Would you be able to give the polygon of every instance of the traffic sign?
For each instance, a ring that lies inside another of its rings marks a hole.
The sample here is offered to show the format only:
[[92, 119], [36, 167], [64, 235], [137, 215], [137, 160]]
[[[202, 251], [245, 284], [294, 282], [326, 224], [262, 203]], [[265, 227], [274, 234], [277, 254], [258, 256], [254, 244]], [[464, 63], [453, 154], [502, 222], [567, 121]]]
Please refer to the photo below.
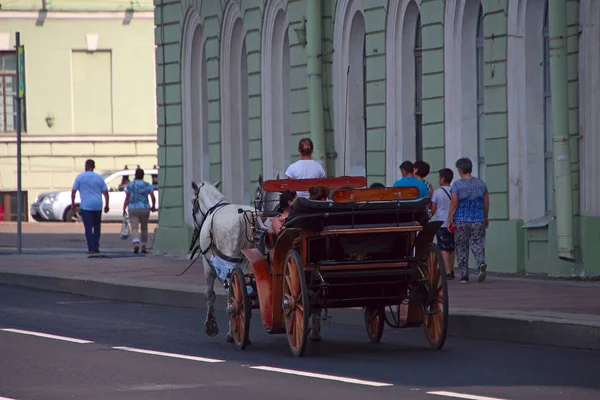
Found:
[[24, 98], [25, 90], [25, 79], [24, 68], [25, 64], [24, 57], [24, 46], [18, 46], [18, 67], [17, 65], [18, 73], [17, 71], [18, 78], [18, 98]]

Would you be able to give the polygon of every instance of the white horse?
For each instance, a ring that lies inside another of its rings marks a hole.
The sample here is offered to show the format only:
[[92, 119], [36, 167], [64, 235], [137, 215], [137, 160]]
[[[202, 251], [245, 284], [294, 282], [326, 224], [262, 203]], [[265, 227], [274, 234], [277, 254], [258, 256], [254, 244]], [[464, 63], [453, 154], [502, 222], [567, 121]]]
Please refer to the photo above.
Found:
[[[218, 335], [218, 326], [214, 314], [214, 304], [216, 297], [214, 289], [215, 280], [219, 277], [209, 261], [233, 264], [239, 264], [245, 274], [251, 273], [251, 268], [248, 261], [242, 254], [241, 250], [252, 247], [250, 222], [243, 212], [248, 211], [253, 211], [253, 208], [245, 205], [230, 204], [227, 198], [216, 188], [220, 184], [220, 180], [215, 185], [205, 182], [198, 184], [191, 182], [195, 193], [193, 204], [193, 212], [195, 228], [199, 230], [199, 251], [203, 253], [202, 259], [206, 285], [205, 294], [207, 305], [207, 312], [205, 324], [205, 332], [210, 336]], [[230, 324], [227, 336], [227, 342], [233, 341]]]

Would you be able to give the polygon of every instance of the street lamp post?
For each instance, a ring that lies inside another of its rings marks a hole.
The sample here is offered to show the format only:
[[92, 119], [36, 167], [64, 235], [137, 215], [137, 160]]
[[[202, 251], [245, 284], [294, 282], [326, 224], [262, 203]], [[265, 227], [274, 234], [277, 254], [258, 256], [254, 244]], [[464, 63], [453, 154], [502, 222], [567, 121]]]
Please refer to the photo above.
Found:
[[15, 37], [15, 46], [17, 54], [17, 82], [18, 88], [15, 96], [17, 121], [16, 125], [17, 135], [17, 214], [17, 245], [18, 253], [22, 254], [22, 225], [23, 205], [22, 182], [21, 141], [22, 125], [21, 127], [22, 115], [21, 101], [24, 95], [24, 57], [23, 48], [20, 43], [20, 32], [16, 32]]

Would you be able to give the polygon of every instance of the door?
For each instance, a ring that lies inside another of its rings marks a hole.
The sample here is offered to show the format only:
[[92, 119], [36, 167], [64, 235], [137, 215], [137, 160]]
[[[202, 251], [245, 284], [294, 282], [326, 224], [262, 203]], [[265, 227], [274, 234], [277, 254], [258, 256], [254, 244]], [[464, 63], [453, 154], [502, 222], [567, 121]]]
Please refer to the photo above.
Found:
[[123, 207], [126, 195], [125, 188], [129, 182], [133, 181], [134, 177], [133, 175], [129, 175], [128, 172], [123, 172], [112, 176], [114, 177], [106, 182], [109, 190], [109, 213], [103, 215], [103, 220], [121, 220], [123, 217]]

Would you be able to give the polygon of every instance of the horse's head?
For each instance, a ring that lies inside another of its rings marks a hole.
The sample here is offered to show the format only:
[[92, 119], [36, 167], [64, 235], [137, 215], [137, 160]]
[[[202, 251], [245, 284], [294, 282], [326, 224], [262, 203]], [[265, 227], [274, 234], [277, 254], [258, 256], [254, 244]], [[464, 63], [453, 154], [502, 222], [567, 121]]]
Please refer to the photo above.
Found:
[[203, 181], [198, 184], [192, 180], [192, 188], [194, 192], [194, 196], [192, 201], [193, 209], [193, 218], [195, 226], [197, 227], [201, 226], [209, 209], [220, 202], [227, 202], [227, 198], [216, 188], [220, 185], [221, 181], [212, 184]]
[[[258, 180], [259, 185], [256, 189], [254, 198], [255, 202], [255, 206], [257, 210], [263, 213], [272, 213], [276, 212], [279, 206], [279, 199], [280, 193], [276, 192], [266, 192], [264, 189], [264, 183], [262, 174], [260, 174]], [[279, 175], [278, 173], [275, 179], [279, 179]]]

